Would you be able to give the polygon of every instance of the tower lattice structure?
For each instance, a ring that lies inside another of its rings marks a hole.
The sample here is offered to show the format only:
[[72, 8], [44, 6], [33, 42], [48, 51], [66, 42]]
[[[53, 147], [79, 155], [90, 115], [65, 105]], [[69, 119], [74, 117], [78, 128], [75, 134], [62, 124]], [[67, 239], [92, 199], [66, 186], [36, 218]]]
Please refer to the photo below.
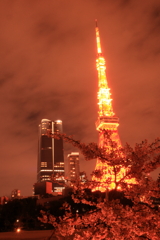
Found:
[[[115, 114], [113, 111], [112, 101], [111, 94], [106, 75], [106, 64], [105, 59], [102, 53], [101, 45], [100, 40], [99, 29], [96, 21], [96, 36], [97, 50], [97, 54], [96, 65], [98, 73], [98, 97], [97, 95], [98, 101], [98, 119], [96, 122], [96, 129], [98, 130], [99, 134], [99, 147], [104, 148], [107, 144], [107, 149], [109, 149], [109, 143], [107, 143], [106, 135], [105, 135], [103, 130], [109, 130], [111, 133], [111, 139], [115, 142], [117, 143], [117, 148], [121, 148], [121, 143], [120, 138], [118, 133], [119, 119]], [[109, 166], [108, 164], [103, 162], [99, 159], [97, 159], [96, 167], [95, 170], [99, 170], [103, 171], [103, 174], [101, 178], [97, 178], [94, 176], [92, 180], [98, 183], [96, 188], [95, 190], [105, 191], [107, 187], [109, 189], [114, 189], [115, 187], [115, 176], [113, 171], [113, 167]], [[117, 177], [117, 180], [119, 180], [123, 177], [125, 173], [125, 169], [121, 169], [121, 170]], [[109, 180], [110, 178], [110, 184], [106, 183], [108, 178]]]

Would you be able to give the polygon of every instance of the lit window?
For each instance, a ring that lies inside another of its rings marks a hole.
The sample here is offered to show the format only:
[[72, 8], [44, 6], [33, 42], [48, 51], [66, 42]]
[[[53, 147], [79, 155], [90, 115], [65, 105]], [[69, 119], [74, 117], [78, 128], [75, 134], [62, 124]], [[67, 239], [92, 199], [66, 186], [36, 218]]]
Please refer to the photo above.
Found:
[[53, 170], [51, 169], [41, 169], [40, 172], [53, 172]]
[[64, 170], [54, 170], [54, 172], [64, 172]]
[[41, 167], [47, 167], [47, 162], [41, 162]]
[[43, 175], [42, 178], [49, 177], [51, 176], [48, 175]]
[[54, 187], [54, 192], [62, 192], [63, 189], [65, 189], [65, 187]]

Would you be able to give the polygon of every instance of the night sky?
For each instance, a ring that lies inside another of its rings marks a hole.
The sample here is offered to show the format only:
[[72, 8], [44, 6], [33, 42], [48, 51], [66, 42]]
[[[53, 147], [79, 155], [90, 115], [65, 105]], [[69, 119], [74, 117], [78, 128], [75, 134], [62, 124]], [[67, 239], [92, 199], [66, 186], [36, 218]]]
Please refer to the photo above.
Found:
[[[32, 185], [36, 182], [38, 135], [38, 125], [43, 117], [53, 120], [62, 119], [64, 132], [83, 142], [97, 142], [98, 138], [95, 125], [97, 118], [97, 89], [98, 81], [95, 61], [96, 59], [95, 18], [97, 18], [100, 32], [102, 49], [107, 65], [107, 76], [112, 95], [114, 112], [120, 119], [119, 133], [123, 145], [127, 142], [133, 146], [137, 142], [147, 139], [151, 142], [160, 135], [160, 98], [159, 94], [160, 86], [160, 0], [155, 0], [68, 0], [0, 0], [0, 124], [0, 196], [9, 195], [13, 189], [20, 189], [22, 195], [32, 195]], [[95, 161], [85, 161], [81, 156], [80, 167], [89, 174], [95, 168]], [[65, 144], [65, 160], [68, 153], [79, 150], [72, 148], [69, 144]], [[159, 170], [153, 174], [156, 179]]]

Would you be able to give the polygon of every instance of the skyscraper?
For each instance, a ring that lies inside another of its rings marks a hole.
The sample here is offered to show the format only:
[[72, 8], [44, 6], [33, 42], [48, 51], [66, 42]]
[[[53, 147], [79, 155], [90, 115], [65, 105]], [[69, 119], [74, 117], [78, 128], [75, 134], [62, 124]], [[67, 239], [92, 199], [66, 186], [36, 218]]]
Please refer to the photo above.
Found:
[[56, 192], [61, 193], [64, 188], [63, 184], [64, 182], [64, 161], [63, 144], [63, 140], [61, 139], [55, 139], [50, 137], [49, 135], [53, 133], [59, 132], [62, 133], [62, 121], [60, 120], [53, 121], [46, 119], [42, 119], [40, 124], [39, 127], [38, 148], [38, 159], [37, 178], [37, 182], [50, 181], [51, 181], [51, 177], [52, 175], [56, 176], [60, 174], [62, 176], [59, 176], [56, 182], [53, 182], [53, 192]]
[[73, 152], [70, 154], [68, 154], [69, 171], [69, 177], [70, 185], [72, 185], [72, 182], [75, 182], [80, 180], [80, 176], [79, 161], [79, 153], [77, 152]]
[[[106, 138], [104, 132], [100, 130], [110, 130], [112, 134], [111, 135], [111, 139], [117, 143], [117, 147], [121, 147], [121, 144], [118, 132], [119, 120], [118, 118], [113, 111], [111, 95], [106, 75], [106, 67], [105, 60], [102, 53], [100, 39], [99, 30], [97, 26], [97, 21], [96, 23], [96, 32], [97, 52], [97, 56], [96, 63], [98, 74], [98, 104], [99, 108], [98, 115], [98, 119], [96, 123], [96, 128], [99, 132], [99, 147], [105, 147], [105, 145], [109, 146], [109, 143], [106, 143]], [[103, 171], [103, 175], [102, 179], [97, 179], [93, 176], [93, 180], [100, 182], [99, 186], [97, 190], [105, 191], [106, 187], [101, 187], [105, 185], [106, 179], [110, 178], [111, 180], [111, 184], [107, 186], [107, 188], [112, 189], [115, 187], [114, 181], [115, 177], [113, 172], [113, 168], [105, 163], [102, 163], [100, 159], [97, 159], [96, 168], [96, 170], [101, 170]], [[121, 171], [118, 176], [118, 180], [124, 176], [125, 170], [121, 168]]]

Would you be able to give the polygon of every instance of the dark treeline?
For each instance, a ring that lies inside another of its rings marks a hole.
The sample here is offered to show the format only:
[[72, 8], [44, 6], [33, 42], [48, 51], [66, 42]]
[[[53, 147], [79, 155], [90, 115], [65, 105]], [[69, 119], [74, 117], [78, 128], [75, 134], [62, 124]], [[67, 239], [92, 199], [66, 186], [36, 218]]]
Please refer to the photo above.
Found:
[[36, 198], [14, 199], [3, 205], [0, 205], [0, 232], [7, 231], [13, 231], [19, 228], [26, 230], [52, 229], [54, 227], [50, 224], [41, 222], [37, 217], [41, 217], [41, 211], [45, 211], [48, 216], [51, 215], [55, 216], [57, 220], [58, 223], [60, 218], [61, 217], [65, 214], [64, 203], [68, 203], [71, 207], [72, 214], [76, 214], [77, 210], [81, 213], [88, 211], [93, 207], [90, 206], [85, 204], [79, 203], [75, 203], [71, 196], [72, 193], [68, 195], [68, 196], [60, 198], [61, 199], [55, 200], [53, 196], [53, 201], [49, 200], [48, 202], [46, 197], [50, 198], [52, 196], [44, 196], [45, 200], [46, 200], [44, 204], [43, 205], [37, 204], [37, 200]]

